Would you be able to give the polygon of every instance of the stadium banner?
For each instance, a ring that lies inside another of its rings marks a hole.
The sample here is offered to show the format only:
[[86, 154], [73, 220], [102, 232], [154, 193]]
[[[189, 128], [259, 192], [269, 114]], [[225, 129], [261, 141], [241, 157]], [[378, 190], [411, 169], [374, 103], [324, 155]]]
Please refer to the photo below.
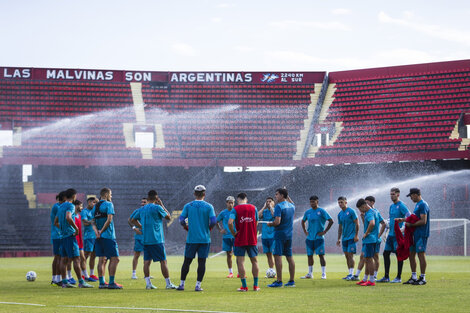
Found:
[[163, 72], [141, 71], [131, 71], [76, 69], [42, 68], [6, 67], [0, 67], [0, 79], [29, 80], [74, 81], [119, 82], [123, 83], [130, 82], [147, 82], [176, 83], [233, 84], [306, 84], [321, 83], [325, 75], [325, 72]]

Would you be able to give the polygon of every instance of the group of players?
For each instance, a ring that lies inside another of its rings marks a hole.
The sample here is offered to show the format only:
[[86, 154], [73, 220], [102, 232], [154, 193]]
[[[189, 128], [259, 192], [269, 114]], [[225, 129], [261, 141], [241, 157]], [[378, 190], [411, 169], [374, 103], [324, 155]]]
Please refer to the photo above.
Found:
[[[205, 200], [206, 187], [199, 185], [194, 188], [195, 200], [186, 204], [179, 218], [180, 225], [187, 231], [187, 237], [179, 287], [170, 281], [164, 242], [163, 219], [170, 220], [170, 215], [155, 190], [150, 190], [146, 198], [142, 200], [141, 207], [133, 212], [129, 218], [129, 224], [135, 232], [135, 241], [132, 278], [136, 279], [136, 269], [140, 252], [144, 252], [144, 275], [147, 289], [157, 289], [151, 282], [150, 269], [151, 262], [160, 262], [161, 271], [166, 283], [166, 289], [185, 290], [185, 281], [192, 262], [197, 254], [198, 262], [195, 291], [203, 291], [201, 284], [204, 278], [206, 263], [210, 248], [210, 232], [216, 225], [223, 236], [223, 250], [227, 253], [228, 278], [233, 278], [232, 255], [236, 256], [239, 277], [242, 285], [237, 291], [248, 291], [245, 267], [245, 254], [249, 257], [252, 266], [253, 290], [259, 291], [258, 240], [257, 224], [262, 223], [262, 246], [269, 265], [267, 276], [278, 278], [267, 287], [295, 287], [295, 264], [292, 252], [292, 241], [295, 207], [285, 188], [277, 189], [274, 198], [268, 197], [259, 212], [255, 206], [249, 203], [246, 193], [239, 193], [236, 198], [229, 196], [226, 200], [226, 208], [216, 217], [214, 207]], [[112, 193], [109, 188], [103, 188], [100, 193], [100, 199], [88, 198], [86, 209], [76, 198], [77, 191], [69, 189], [57, 195], [58, 202], [51, 210], [51, 234], [54, 252], [53, 271], [53, 283], [66, 288], [72, 288], [76, 285], [67, 268], [72, 263], [81, 288], [94, 287], [87, 282], [99, 281], [99, 289], [122, 289], [122, 285], [115, 282], [116, 269], [119, 262], [119, 253], [114, 230], [114, 207], [111, 201]], [[375, 286], [379, 264], [380, 239], [388, 225], [374, 207], [375, 199], [371, 196], [358, 200], [356, 204], [364, 225], [363, 245], [359, 265], [354, 274], [356, 245], [359, 239], [359, 227], [358, 216], [354, 210], [347, 206], [347, 199], [342, 196], [337, 199], [340, 210], [338, 217], [338, 246], [342, 246], [349, 272], [343, 279], [353, 281], [362, 286]], [[390, 192], [392, 203], [389, 210], [390, 230], [385, 242], [384, 257], [385, 276], [376, 282], [400, 283], [403, 261], [399, 261], [397, 277], [389, 281], [390, 257], [410, 236], [403, 237], [400, 227], [405, 223], [405, 233], [412, 234], [409, 244], [409, 254], [412, 276], [405, 284], [422, 285], [426, 284], [425, 274], [426, 266], [425, 252], [429, 230], [429, 207], [422, 197], [419, 189], [413, 187], [408, 195], [416, 204], [414, 215], [410, 213], [405, 204], [399, 200], [400, 192], [399, 188], [392, 188]], [[314, 253], [320, 257], [322, 279], [326, 279], [325, 242], [324, 237], [334, 223], [327, 211], [319, 207], [319, 198], [313, 195], [310, 199], [311, 208], [304, 213], [302, 220], [302, 228], [306, 236], [306, 249], [308, 260], [308, 272], [302, 279], [313, 279]], [[289, 272], [289, 281], [282, 283], [282, 256], [286, 256]], [[420, 262], [421, 277], [416, 276], [416, 253]], [[94, 274], [94, 256], [98, 256], [98, 278]], [[105, 266], [108, 261], [109, 283], [105, 283]], [[90, 256], [90, 276], [86, 269], [86, 260]], [[365, 264], [365, 277], [360, 281], [359, 276]], [[83, 239], [80, 231], [83, 223]]]

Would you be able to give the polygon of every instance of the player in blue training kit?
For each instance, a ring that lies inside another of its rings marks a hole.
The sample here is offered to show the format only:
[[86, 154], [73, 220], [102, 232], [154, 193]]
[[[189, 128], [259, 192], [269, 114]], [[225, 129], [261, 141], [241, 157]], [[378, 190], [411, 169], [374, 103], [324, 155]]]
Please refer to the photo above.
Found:
[[[394, 224], [396, 219], [402, 219], [407, 217], [411, 214], [408, 209], [404, 203], [399, 199], [400, 193], [400, 189], [395, 187], [390, 189], [390, 196], [393, 203], [390, 205], [389, 212], [389, 233], [386, 240], [383, 254], [384, 262], [384, 267], [385, 273], [383, 278], [376, 281], [380, 283], [385, 282], [397, 283], [401, 283], [401, 277], [403, 265], [403, 261], [397, 261], [397, 275], [395, 279], [391, 281], [389, 277], [390, 263], [390, 256], [392, 252], [396, 254], [397, 243], [395, 235]], [[403, 223], [400, 223], [399, 226], [402, 227]]]
[[64, 202], [61, 204], [55, 219], [55, 225], [59, 227], [62, 238], [61, 247], [62, 245], [61, 254], [61, 260], [62, 286], [64, 288], [74, 288], [75, 286], [69, 283], [69, 282], [66, 278], [66, 266], [70, 258], [72, 260], [74, 269], [78, 279], [80, 288], [92, 288], [93, 286], [85, 282], [82, 277], [80, 262], [80, 254], [76, 236], [78, 234], [79, 230], [75, 222], [75, 205], [71, 203], [76, 200], [76, 190], [72, 189], [67, 189], [64, 193]]
[[[410, 254], [409, 258], [410, 262], [410, 266], [412, 273], [412, 277], [406, 282], [403, 284], [421, 285], [425, 285], [427, 282], [425, 278], [425, 274], [427, 265], [425, 251], [426, 253], [427, 242], [430, 231], [430, 211], [428, 203], [422, 199], [420, 189], [411, 187], [410, 192], [407, 196], [416, 204], [413, 214], [420, 218], [418, 221], [413, 224], [406, 222], [404, 226], [415, 228], [413, 235], [413, 246], [410, 247]], [[416, 273], [417, 264], [416, 263], [416, 254], [418, 254], [418, 259], [419, 259], [421, 275], [418, 280]], [[401, 219], [401, 221], [405, 221], [405, 219]]]
[[361, 198], [357, 201], [356, 206], [360, 211], [364, 221], [364, 234], [362, 240], [363, 247], [362, 248], [362, 252], [364, 256], [364, 260], [366, 268], [364, 278], [363, 280], [357, 283], [357, 285], [362, 286], [375, 286], [374, 265], [374, 261], [373, 259], [376, 252], [377, 240], [379, 232], [379, 223], [378, 212], [370, 207], [365, 200]]
[[[268, 197], [263, 207], [258, 211], [259, 219], [264, 222], [267, 222], [262, 224], [262, 232], [261, 236], [263, 251], [266, 255], [269, 268], [267, 271], [266, 277], [268, 278], [268, 273], [275, 273], [274, 266], [273, 249], [274, 251], [274, 227], [267, 226], [267, 223], [274, 221], [274, 200], [272, 197]], [[269, 277], [270, 278], [274, 278], [276, 275]]]
[[[220, 212], [217, 218], [217, 226], [220, 232], [223, 236], [222, 250], [226, 252], [227, 258], [227, 264], [229, 272], [227, 278], [233, 278], [232, 259], [234, 243], [235, 239], [231, 233], [228, 227], [228, 221], [230, 218], [230, 214], [235, 204], [235, 198], [232, 196], [228, 196], [226, 199], [226, 209]], [[222, 222], [222, 228], [219, 224], [219, 222]]]
[[197, 253], [198, 257], [197, 282], [196, 281], [195, 291], [203, 291], [201, 285], [205, 272], [205, 267], [210, 248], [210, 231], [217, 223], [214, 209], [212, 205], [204, 200], [206, 189], [203, 185], [197, 185], [194, 189], [195, 200], [185, 205], [179, 219], [180, 223], [184, 229], [188, 231], [185, 250], [185, 257], [181, 272], [181, 281], [177, 290], [183, 291], [185, 286], [185, 281], [191, 264]]
[[343, 251], [345, 255], [346, 260], [349, 272], [349, 274], [342, 279], [349, 280], [358, 280], [353, 275], [355, 263], [354, 260], [354, 255], [356, 252], [356, 243], [359, 239], [358, 238], [359, 225], [357, 215], [355, 211], [347, 206], [347, 198], [341, 195], [338, 199], [338, 204], [341, 210], [338, 214], [338, 235], [337, 246], [342, 246]]
[[289, 201], [288, 192], [284, 187], [276, 190], [275, 196], [277, 203], [274, 209], [274, 214], [275, 220], [267, 225], [274, 228], [274, 254], [277, 276], [277, 280], [267, 287], [283, 287], [282, 276], [282, 255], [286, 256], [287, 261], [289, 265], [290, 280], [283, 286], [288, 287], [295, 287], [295, 283], [294, 279], [295, 273], [295, 263], [292, 254], [292, 243], [293, 223], [295, 211], [295, 206]]
[[[94, 282], [98, 281], [98, 277], [94, 275], [95, 262], [95, 258], [96, 258], [94, 246], [95, 245], [96, 235], [94, 230], [92, 224], [93, 217], [92, 212], [94, 205], [99, 201], [94, 197], [89, 197], [87, 200], [87, 207], [81, 211], [81, 215], [82, 223], [84, 226], [83, 238], [84, 242], [84, 249], [85, 263], [89, 256], [90, 277], [89, 275], [88, 281]], [[84, 270], [86, 271], [86, 267]]]
[[[381, 224], [376, 245], [374, 257], [373, 256], [374, 262], [374, 278], [377, 279], [377, 275], [379, 268], [380, 264], [379, 255], [381, 243], [381, 238], [387, 226], [382, 216], [378, 210], [374, 208], [375, 201], [375, 197], [371, 196], [367, 196], [365, 199], [366, 203], [371, 207], [371, 209], [375, 210], [378, 215], [378, 222]], [[361, 252], [360, 260], [354, 276], [354, 280], [358, 279], [364, 265], [364, 254], [365, 253]], [[365, 215], [361, 214], [362, 220], [364, 224], [364, 216]]]
[[[314, 261], [313, 254], [315, 253], [319, 256], [322, 273], [321, 279], [326, 279], [326, 262], [324, 257], [325, 253], [325, 242], [324, 236], [329, 230], [333, 224], [333, 220], [329, 214], [322, 208], [318, 207], [319, 200], [318, 196], [310, 196], [310, 203], [311, 209], [308, 209], [304, 214], [302, 221], [302, 228], [306, 236], [306, 249], [308, 260], [308, 274], [300, 278], [303, 279], [313, 279], [313, 269]], [[306, 229], [305, 223], [308, 223], [308, 229]], [[328, 226], [325, 228], [326, 221], [328, 221]]]
[[[100, 196], [101, 200], [95, 205], [92, 211], [93, 217], [93, 226], [96, 235], [95, 248], [95, 252], [99, 259], [98, 267], [99, 281], [99, 289], [122, 289], [122, 285], [115, 283], [115, 275], [119, 261], [119, 252], [115, 234], [114, 221], [115, 212], [113, 203], [111, 202], [112, 196], [112, 191], [108, 188], [103, 188], [100, 192]], [[105, 267], [105, 258], [109, 260], [109, 284], [106, 284], [104, 279]]]
[[63, 196], [64, 192], [60, 192], [56, 197], [57, 203], [55, 203], [51, 209], [50, 217], [51, 225], [51, 241], [53, 248], [53, 254], [54, 256], [52, 264], [52, 279], [51, 284], [55, 284], [61, 286], [62, 282], [60, 266], [61, 260], [61, 238], [60, 229], [56, 226], [54, 224], [60, 206], [64, 201]]
[[131, 216], [131, 223], [140, 229], [142, 229], [144, 250], [144, 272], [146, 284], [146, 289], [157, 289], [151, 282], [150, 273], [150, 265], [152, 261], [156, 262], [160, 262], [162, 274], [166, 282], [166, 289], [174, 289], [177, 287], [171, 283], [166, 257], [165, 246], [164, 248], [163, 218], [170, 221], [170, 215], [159, 198], [155, 190], [150, 190], [148, 193], [147, 204], [139, 209], [135, 210]]
[[[138, 260], [140, 256], [142, 251], [144, 251], [143, 237], [142, 230], [131, 223], [131, 218], [127, 219], [129, 225], [135, 233], [134, 234], [134, 254], [132, 264], [132, 274], [131, 279], [137, 279], [136, 271], [138, 263]], [[147, 203], [147, 197], [146, 199], [145, 197], [141, 199], [141, 208], [145, 206]], [[140, 209], [136, 209], [131, 215], [131, 216], [135, 214], [135, 212]]]

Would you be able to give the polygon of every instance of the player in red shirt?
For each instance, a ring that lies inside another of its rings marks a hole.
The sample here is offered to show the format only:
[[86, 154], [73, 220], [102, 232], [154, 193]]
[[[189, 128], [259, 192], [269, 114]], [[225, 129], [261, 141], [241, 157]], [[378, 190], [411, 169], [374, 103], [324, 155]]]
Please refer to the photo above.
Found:
[[239, 274], [241, 278], [242, 286], [237, 291], [248, 291], [246, 280], [245, 266], [244, 268], [245, 252], [246, 252], [250, 258], [252, 265], [252, 272], [254, 280], [253, 290], [257, 292], [260, 288], [258, 286], [258, 277], [259, 269], [257, 259], [258, 252], [257, 245], [257, 229], [258, 213], [255, 206], [247, 203], [248, 201], [246, 193], [241, 193], [237, 195], [237, 201], [238, 205], [232, 210], [228, 223], [230, 231], [235, 238], [234, 247], [234, 253], [236, 258]]

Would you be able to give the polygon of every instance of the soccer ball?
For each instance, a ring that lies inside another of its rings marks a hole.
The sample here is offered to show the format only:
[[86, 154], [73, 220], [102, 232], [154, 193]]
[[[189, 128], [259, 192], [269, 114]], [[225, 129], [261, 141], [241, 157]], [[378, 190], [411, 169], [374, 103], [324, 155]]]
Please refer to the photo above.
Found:
[[276, 271], [273, 269], [268, 269], [266, 272], [266, 277], [269, 278], [275, 278], [276, 276]]
[[32, 271], [28, 271], [30, 272], [27, 272], [26, 277], [27, 281], [30, 281], [31, 282], [36, 280], [37, 276], [36, 272]]

